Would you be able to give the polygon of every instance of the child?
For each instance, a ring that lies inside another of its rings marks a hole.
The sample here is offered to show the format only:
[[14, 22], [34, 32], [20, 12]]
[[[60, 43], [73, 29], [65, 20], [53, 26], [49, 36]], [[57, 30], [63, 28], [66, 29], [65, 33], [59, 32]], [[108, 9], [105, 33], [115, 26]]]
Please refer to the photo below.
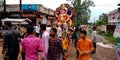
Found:
[[[64, 35], [62, 37], [62, 43], [65, 54], [67, 53], [68, 45], [68, 41]], [[63, 57], [63, 59], [66, 59], [66, 57]]]
[[81, 31], [80, 34], [80, 38], [78, 42], [77, 48], [79, 52], [79, 59], [77, 60], [89, 60], [90, 59], [90, 55], [91, 51], [95, 50], [94, 49], [92, 41], [90, 39], [86, 38], [87, 32], [85, 31]]

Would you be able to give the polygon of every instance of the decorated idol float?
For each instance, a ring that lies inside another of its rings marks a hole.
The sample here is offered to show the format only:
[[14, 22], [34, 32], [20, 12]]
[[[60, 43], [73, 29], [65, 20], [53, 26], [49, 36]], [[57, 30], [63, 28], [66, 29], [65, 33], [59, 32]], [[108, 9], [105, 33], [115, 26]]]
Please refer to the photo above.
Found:
[[54, 14], [55, 14], [57, 21], [56, 19], [55, 24], [57, 24], [59, 26], [63, 26], [62, 30], [63, 29], [66, 29], [68, 31], [69, 28], [73, 26], [73, 21], [76, 14], [75, 15], [75, 11], [72, 6], [71, 8], [69, 4], [62, 4], [61, 6], [57, 8]]

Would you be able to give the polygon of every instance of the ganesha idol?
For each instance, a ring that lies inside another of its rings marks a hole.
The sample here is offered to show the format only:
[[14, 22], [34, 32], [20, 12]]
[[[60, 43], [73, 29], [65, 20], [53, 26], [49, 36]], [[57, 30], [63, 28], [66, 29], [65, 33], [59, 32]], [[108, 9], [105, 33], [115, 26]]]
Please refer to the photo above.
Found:
[[67, 6], [66, 8], [64, 4], [60, 6], [62, 7], [59, 8], [59, 10], [56, 10], [55, 15], [57, 18], [59, 23], [62, 25], [66, 23], [70, 26], [72, 25], [72, 19], [71, 21], [72, 13], [70, 10], [69, 11]]

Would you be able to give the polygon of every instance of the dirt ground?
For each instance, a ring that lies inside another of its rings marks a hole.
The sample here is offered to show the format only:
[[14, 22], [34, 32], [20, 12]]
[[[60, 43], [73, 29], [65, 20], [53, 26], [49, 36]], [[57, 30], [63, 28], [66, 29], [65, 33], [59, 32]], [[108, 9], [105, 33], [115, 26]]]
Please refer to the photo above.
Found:
[[[91, 60], [116, 60], [115, 51], [115, 49], [105, 48], [98, 46], [97, 47], [96, 54], [91, 55]], [[72, 46], [71, 45], [68, 53], [69, 54], [68, 59], [69, 60], [77, 60], [75, 50], [76, 49]]]
[[105, 48], [98, 46], [97, 45], [97, 50], [96, 54], [91, 55], [92, 60], [116, 60], [115, 51], [115, 49]]
[[[96, 54], [91, 55], [91, 60], [116, 60], [115, 49], [116, 48], [104, 48], [100, 46], [97, 46]], [[68, 60], [77, 60], [76, 54], [76, 50], [73, 45], [74, 44], [70, 44], [68, 52]], [[2, 42], [0, 42], [0, 60], [4, 60], [2, 58], [2, 52], [1, 54], [2, 50]], [[102, 39], [102, 38], [101, 37], [101, 39]]]

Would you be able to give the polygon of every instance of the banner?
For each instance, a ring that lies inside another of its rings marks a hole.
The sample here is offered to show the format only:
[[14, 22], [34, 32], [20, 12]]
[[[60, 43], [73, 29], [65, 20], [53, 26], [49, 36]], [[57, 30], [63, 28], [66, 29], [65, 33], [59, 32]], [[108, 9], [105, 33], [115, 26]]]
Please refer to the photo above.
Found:
[[117, 60], [120, 60], [120, 43], [117, 43], [116, 46], [116, 54]]
[[114, 34], [114, 37], [120, 39], [120, 22], [118, 23], [117, 23]]
[[22, 4], [22, 10], [25, 11], [37, 11], [38, 9], [38, 5], [36, 4]]

